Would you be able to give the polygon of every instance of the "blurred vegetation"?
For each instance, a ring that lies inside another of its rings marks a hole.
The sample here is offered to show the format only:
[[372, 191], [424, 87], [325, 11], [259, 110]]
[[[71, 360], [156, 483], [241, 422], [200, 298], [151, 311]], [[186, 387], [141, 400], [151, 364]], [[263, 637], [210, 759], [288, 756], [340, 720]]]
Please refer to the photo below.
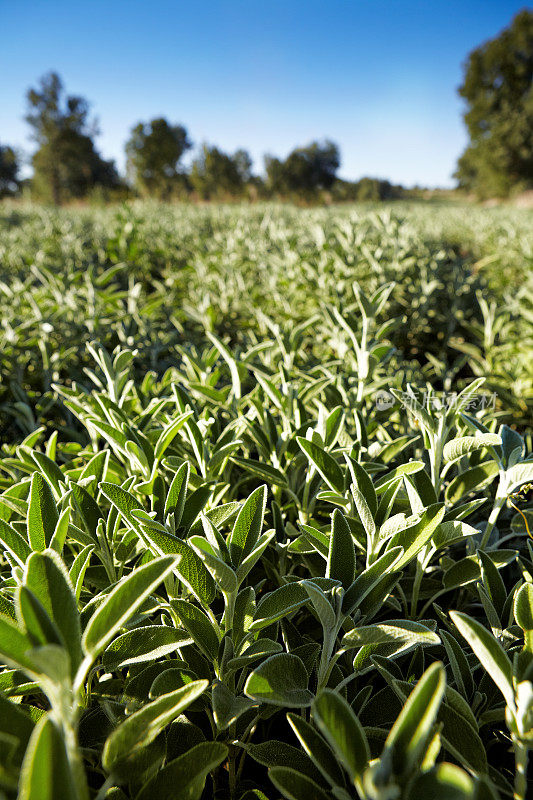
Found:
[[84, 98], [66, 94], [60, 77], [54, 72], [41, 78], [38, 89], [30, 89], [27, 96], [28, 112], [26, 119], [32, 130], [32, 135], [38, 147], [32, 158], [33, 170], [32, 189], [37, 197], [57, 205], [65, 201], [86, 196], [96, 186], [109, 189], [118, 188], [120, 182], [114, 163], [103, 159], [96, 150], [93, 139], [96, 133], [96, 126], [89, 116], [89, 105]]
[[512, 24], [497, 37], [472, 51], [466, 63], [464, 81], [458, 92], [468, 105], [464, 117], [471, 142], [459, 160], [456, 175], [461, 186], [481, 198], [508, 196], [511, 192], [524, 191], [533, 187], [533, 12], [525, 9], [515, 17]]
[[[57, 205], [82, 199], [98, 203], [148, 197], [164, 201], [284, 200], [301, 204], [384, 201], [402, 199], [428, 199], [428, 190], [394, 185], [382, 176], [349, 181], [338, 177], [342, 157], [337, 143], [329, 140], [311, 142], [294, 148], [284, 159], [268, 154], [264, 158], [263, 175], [254, 174], [252, 159], [244, 148], [230, 155], [214, 145], [203, 143], [189, 164], [183, 158], [194, 146], [186, 127], [161, 117], [134, 125], [125, 146], [127, 161], [126, 176], [120, 177], [113, 161], [105, 161], [96, 149], [97, 126], [90, 116], [90, 105], [83, 97], [67, 95], [60, 77], [52, 72], [41, 78], [37, 89], [29, 89], [27, 117], [37, 148], [31, 158], [33, 177], [20, 182], [21, 154], [8, 145], [0, 145], [0, 196], [15, 195], [28, 189], [32, 199]], [[501, 34], [472, 51], [465, 62], [464, 80], [458, 92], [467, 104], [464, 118], [471, 142], [459, 159], [455, 175], [460, 193], [480, 199], [511, 197], [533, 188], [533, 11], [523, 10]]]
[[[54, 418], [58, 407], [51, 390], [52, 383], [84, 382], [85, 344], [97, 338], [110, 352], [116, 345], [137, 347], [138, 378], [153, 370], [160, 376], [183, 356], [183, 343], [194, 349], [208, 345], [207, 330], [237, 349], [253, 347], [268, 332], [282, 338], [331, 303], [343, 308], [351, 296], [354, 279], [367, 287], [395, 280], [398, 288], [386, 305], [387, 318], [406, 321], [388, 333], [395, 353], [390, 375], [447, 390], [457, 381], [485, 375], [489, 392], [495, 392], [509, 422], [530, 426], [533, 416], [533, 372], [531, 368], [533, 241], [532, 212], [526, 209], [487, 209], [450, 204], [397, 203], [389, 206], [306, 209], [270, 204], [244, 205], [178, 206], [136, 202], [117, 208], [59, 210], [3, 204], [0, 208], [1, 317], [0, 338], [0, 415], [2, 436], [13, 435]], [[315, 325], [307, 356], [315, 364], [343, 357], [325, 319]]]

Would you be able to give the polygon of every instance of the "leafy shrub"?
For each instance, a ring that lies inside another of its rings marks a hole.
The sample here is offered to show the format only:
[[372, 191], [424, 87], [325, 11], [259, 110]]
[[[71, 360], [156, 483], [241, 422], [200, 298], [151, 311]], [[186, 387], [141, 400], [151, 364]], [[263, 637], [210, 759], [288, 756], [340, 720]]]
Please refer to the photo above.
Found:
[[[405, 359], [406, 323], [387, 315], [413, 289], [390, 281], [390, 262], [357, 284], [322, 229], [296, 228], [283, 273], [281, 257], [290, 229], [264, 215], [262, 225], [271, 229], [270, 275], [259, 244], [233, 225], [241, 272], [228, 265], [212, 212], [202, 212], [182, 237], [181, 256], [160, 221], [163, 241], [148, 238], [143, 221], [96, 243], [95, 220], [105, 217], [44, 213], [43, 249], [65, 259], [63, 284], [35, 253], [27, 278], [21, 258], [31, 259], [33, 228], [11, 230], [3, 292], [15, 300], [3, 334], [10, 344], [4, 357], [13, 382], [4, 395], [5, 425], [18, 423], [0, 452], [0, 787], [6, 797], [46, 798], [249, 798], [487, 799], [528, 796], [527, 760], [533, 734], [533, 548], [528, 533], [533, 531], [531, 434], [523, 423], [522, 434], [501, 419], [527, 421], [527, 396], [515, 396], [506, 381], [496, 410], [474, 402], [499, 377], [485, 368], [498, 346], [465, 354], [449, 382], [436, 356]], [[402, 224], [385, 216], [369, 218], [382, 237], [401, 242]], [[335, 235], [348, 256], [356, 231], [340, 221]], [[271, 306], [260, 310], [256, 280], [262, 291], [272, 280]], [[292, 319], [281, 288], [286, 280], [289, 298], [303, 298]], [[422, 338], [427, 308], [411, 318]], [[205, 224], [205, 251], [192, 237]], [[310, 268], [311, 237], [322, 245]], [[78, 238], [85, 223], [89, 250]], [[157, 265], [148, 273], [149, 247]], [[128, 263], [108, 264], [127, 253]]]

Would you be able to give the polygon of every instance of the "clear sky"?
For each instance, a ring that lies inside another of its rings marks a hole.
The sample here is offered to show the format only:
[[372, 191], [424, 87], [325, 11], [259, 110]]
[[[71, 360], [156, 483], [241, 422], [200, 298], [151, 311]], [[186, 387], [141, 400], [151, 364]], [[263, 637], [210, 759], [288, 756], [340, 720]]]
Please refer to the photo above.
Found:
[[507, 0], [91, 0], [0, 0], [0, 75], [0, 141], [32, 151], [25, 122], [25, 92], [44, 73], [53, 69], [61, 74], [68, 92], [88, 97], [102, 131], [97, 143], [103, 155], [124, 166], [123, 145], [133, 124], [159, 115], [186, 126], [195, 144], [207, 141], [231, 152], [242, 146], [252, 154], [256, 171], [261, 172], [264, 152], [282, 156], [295, 146], [329, 136], [340, 145], [342, 156], [341, 176], [354, 179], [366, 175], [385, 177], [409, 185], [451, 185], [456, 159], [466, 144], [461, 101], [456, 92], [465, 56], [474, 47], [497, 34], [526, 3]]

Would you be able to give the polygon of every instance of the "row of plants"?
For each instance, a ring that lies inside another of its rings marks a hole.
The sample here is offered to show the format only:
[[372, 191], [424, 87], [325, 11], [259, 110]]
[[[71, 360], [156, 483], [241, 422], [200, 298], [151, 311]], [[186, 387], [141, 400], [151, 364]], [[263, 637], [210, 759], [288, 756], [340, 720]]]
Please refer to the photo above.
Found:
[[530, 215], [526, 210], [492, 209], [434, 208], [422, 204], [377, 211], [349, 208], [302, 210], [289, 207], [198, 208], [137, 205], [117, 209], [65, 211], [5, 206], [0, 218], [1, 309], [0, 356], [2, 435], [15, 439], [43, 423], [64, 424], [50, 385], [83, 380], [85, 367], [90, 367], [85, 345], [96, 338], [111, 352], [117, 345], [137, 348], [137, 380], [153, 369], [159, 375], [182, 362], [182, 350], [207, 346], [206, 330], [216, 334], [238, 355], [274, 335], [289, 336], [293, 327], [312, 325], [318, 335], [307, 340], [305, 352], [296, 358], [300, 368], [344, 357], [346, 345], [329, 310], [332, 306], [343, 316], [358, 313], [351, 286], [355, 279], [370, 292], [386, 282], [397, 282], [381, 314], [393, 326], [388, 337], [394, 346], [390, 374], [403, 370], [406, 380], [447, 390], [459, 380], [485, 375], [487, 391], [495, 391], [509, 423], [529, 424], [533, 391], [529, 356], [533, 315], [531, 283], [532, 241]]
[[[443, 330], [445, 282], [433, 299], [419, 266], [431, 243], [416, 244], [412, 222], [381, 215], [331, 220], [321, 247], [316, 213], [270, 210], [261, 219], [271, 245], [234, 224], [235, 248], [230, 251], [210, 209], [195, 222], [206, 226], [194, 249], [192, 220], [185, 218], [181, 262], [174, 249], [152, 267], [121, 251], [112, 265], [109, 238], [95, 248], [94, 219], [58, 214], [46, 218], [59, 228], [41, 240], [56, 251], [32, 256], [31, 230], [10, 229], [4, 292], [29, 279], [14, 243], [27, 237], [25, 258], [41, 275], [5, 313], [3, 368], [15, 367], [17, 353], [28, 356], [3, 397], [4, 440], [0, 456], [0, 791], [8, 799], [167, 800], [324, 800], [492, 800], [528, 797], [528, 753], [533, 741], [533, 448], [527, 380], [527, 317], [493, 309], [497, 289], [479, 296], [489, 320], [506, 314], [506, 336], [476, 341], [480, 354], [455, 347], [458, 331], [474, 347], [467, 325], [484, 325], [482, 309], [451, 330], [441, 355], [423, 341], [424, 324]], [[450, 246], [432, 268], [437, 277], [466, 267]], [[48, 351], [36, 331], [47, 323], [66, 361], [50, 366], [55, 344]], [[9, 314], [23, 314], [36, 339], [25, 345]], [[44, 277], [44, 262], [62, 254], [64, 273]], [[412, 262], [398, 258], [403, 239], [421, 254]], [[345, 235], [343, 255], [330, 255], [331, 240]], [[505, 375], [523, 376], [520, 394]], [[271, 280], [269, 302], [260, 306], [260, 294]], [[479, 289], [472, 264], [464, 280]], [[220, 228], [236, 216], [222, 208]], [[409, 296], [412, 316], [397, 312]], [[316, 280], [306, 290], [312, 256]], [[137, 241], [156, 249], [145, 230]], [[287, 296], [281, 290], [284, 251]], [[395, 267], [398, 282], [382, 282]], [[71, 225], [71, 241], [58, 235]]]

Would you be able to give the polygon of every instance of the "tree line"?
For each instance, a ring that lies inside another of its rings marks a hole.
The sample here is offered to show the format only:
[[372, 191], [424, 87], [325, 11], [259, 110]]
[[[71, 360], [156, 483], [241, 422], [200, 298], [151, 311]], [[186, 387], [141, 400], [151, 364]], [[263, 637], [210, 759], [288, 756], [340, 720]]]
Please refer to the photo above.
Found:
[[[41, 78], [37, 87], [27, 91], [27, 117], [36, 148], [31, 159], [33, 175], [29, 182], [33, 197], [57, 204], [82, 198], [123, 199], [131, 195], [167, 200], [193, 198], [203, 200], [284, 198], [310, 201], [326, 197], [332, 201], [355, 200], [382, 200], [410, 196], [408, 191], [385, 180], [370, 178], [353, 181], [342, 180], [336, 175], [340, 165], [340, 148], [332, 141], [317, 141], [296, 148], [284, 159], [265, 155], [263, 176], [253, 174], [251, 157], [244, 148], [230, 154], [213, 145], [203, 144], [187, 167], [183, 158], [194, 147], [186, 128], [162, 117], [135, 125], [126, 144], [126, 176], [119, 175], [115, 163], [102, 157], [94, 144], [98, 131], [86, 98], [67, 94], [61, 78], [54, 71]], [[464, 81], [458, 91], [467, 104], [464, 118], [471, 141], [459, 160], [455, 174], [460, 188], [481, 198], [504, 196], [533, 187], [533, 13], [525, 9], [515, 17], [510, 26], [495, 38], [472, 51], [465, 64]], [[0, 144], [0, 196], [17, 193], [23, 183], [20, 178], [21, 157], [13, 147]]]
[[[367, 178], [357, 182], [341, 181], [336, 174], [341, 162], [338, 145], [328, 140], [296, 148], [284, 160], [266, 154], [264, 176], [253, 174], [251, 156], [244, 148], [228, 154], [216, 146], [202, 144], [191, 163], [185, 167], [184, 157], [194, 146], [184, 125], [173, 124], [163, 117], [135, 124], [126, 143], [126, 176], [120, 176], [113, 161], [105, 161], [96, 148], [97, 127], [90, 115], [90, 106], [84, 98], [68, 94], [60, 77], [52, 72], [42, 77], [37, 87], [27, 92], [28, 112], [26, 116], [36, 148], [31, 160], [33, 175], [30, 181], [32, 195], [38, 199], [56, 204], [94, 196], [110, 199], [119, 199], [133, 195], [166, 201], [193, 197], [200, 200], [219, 200], [233, 198], [258, 199], [276, 197], [311, 200], [327, 190], [333, 199], [358, 199], [377, 200], [401, 195], [403, 188], [392, 186], [388, 181]], [[20, 158], [12, 147], [4, 146], [0, 148], [0, 193], [15, 193], [19, 187]]]

